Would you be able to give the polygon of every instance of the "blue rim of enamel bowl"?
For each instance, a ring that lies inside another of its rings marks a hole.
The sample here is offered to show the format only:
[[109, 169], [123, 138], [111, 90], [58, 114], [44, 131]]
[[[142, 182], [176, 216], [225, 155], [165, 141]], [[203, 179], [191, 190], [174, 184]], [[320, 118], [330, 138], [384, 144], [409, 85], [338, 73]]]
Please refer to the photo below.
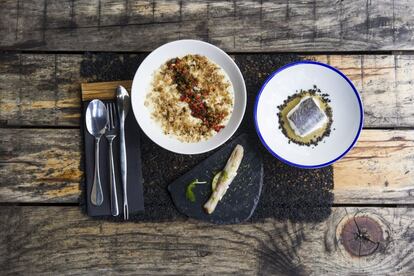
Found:
[[[296, 62], [290, 63], [282, 67], [275, 71], [267, 78], [265, 82], [262, 86], [256, 98], [254, 109], [254, 119], [256, 131], [262, 143], [269, 152], [274, 156], [283, 162], [289, 165], [305, 169], [312, 169], [321, 168], [332, 164], [340, 159], [346, 155], [353, 147], [357, 141], [360, 135], [363, 125], [363, 118], [364, 114], [363, 111], [362, 102], [360, 96], [352, 82], [339, 70], [327, 64], [319, 62], [311, 61], [300, 61]], [[275, 76], [282, 71], [290, 67], [295, 66], [301, 64], [310, 64], [322, 66], [327, 68], [335, 72], [345, 79], [352, 89], [358, 101], [360, 112], [360, 117], [359, 128], [357, 133], [353, 141], [349, 147], [344, 152], [334, 159], [328, 162], [322, 164], [314, 165], [307, 165], [297, 164], [289, 161], [283, 158], [272, 150], [265, 141], [260, 132], [257, 120], [257, 109], [259, 100], [262, 93], [268, 82]]]

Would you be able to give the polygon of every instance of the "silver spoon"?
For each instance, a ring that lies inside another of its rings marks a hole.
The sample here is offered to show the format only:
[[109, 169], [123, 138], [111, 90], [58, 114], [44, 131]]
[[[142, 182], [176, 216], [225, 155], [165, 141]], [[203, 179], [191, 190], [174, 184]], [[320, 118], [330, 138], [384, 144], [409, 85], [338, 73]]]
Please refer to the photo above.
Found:
[[127, 193], [127, 158], [125, 138], [125, 120], [129, 110], [130, 104], [130, 98], [128, 93], [126, 89], [122, 86], [118, 86], [116, 90], [116, 99], [120, 125], [120, 130], [119, 134], [120, 140], [120, 160], [121, 176], [123, 191], [123, 202], [124, 220], [128, 220], [129, 216], [128, 204]]
[[103, 102], [99, 100], [92, 100], [89, 104], [86, 111], [86, 126], [89, 133], [95, 137], [95, 166], [94, 177], [91, 194], [91, 201], [93, 205], [98, 206], [102, 205], [103, 199], [103, 192], [100, 178], [99, 165], [99, 144], [101, 137], [105, 132], [108, 120], [106, 108]]

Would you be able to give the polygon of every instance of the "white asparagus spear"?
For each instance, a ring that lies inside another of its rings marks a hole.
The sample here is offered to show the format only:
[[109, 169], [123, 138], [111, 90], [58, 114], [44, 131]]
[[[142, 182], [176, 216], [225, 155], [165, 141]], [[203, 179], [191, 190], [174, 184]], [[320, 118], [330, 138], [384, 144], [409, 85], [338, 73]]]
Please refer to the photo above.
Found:
[[225, 167], [222, 171], [215, 190], [212, 193], [208, 201], [205, 203], [204, 208], [207, 213], [210, 214], [214, 211], [218, 203], [226, 192], [229, 186], [237, 174], [237, 171], [240, 165], [241, 161], [243, 157], [244, 151], [243, 147], [241, 145], [237, 145], [233, 151], [230, 157], [227, 162]]

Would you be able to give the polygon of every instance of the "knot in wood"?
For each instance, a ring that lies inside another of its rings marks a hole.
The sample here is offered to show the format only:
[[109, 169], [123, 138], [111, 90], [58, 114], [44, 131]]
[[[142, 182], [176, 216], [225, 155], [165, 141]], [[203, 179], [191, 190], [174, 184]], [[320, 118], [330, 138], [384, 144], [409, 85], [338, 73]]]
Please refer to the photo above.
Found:
[[360, 257], [365, 256], [371, 255], [379, 248], [381, 243], [384, 241], [382, 228], [374, 219], [364, 216], [360, 217], [354, 217], [349, 219], [345, 224], [343, 228], [341, 233], [341, 237], [342, 243], [345, 249], [352, 255]]

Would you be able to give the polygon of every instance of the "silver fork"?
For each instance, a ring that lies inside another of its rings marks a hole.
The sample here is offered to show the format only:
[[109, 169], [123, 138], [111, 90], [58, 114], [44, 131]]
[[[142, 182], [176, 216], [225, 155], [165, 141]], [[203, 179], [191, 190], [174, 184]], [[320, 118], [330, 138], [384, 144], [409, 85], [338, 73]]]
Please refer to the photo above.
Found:
[[115, 171], [113, 153], [113, 141], [117, 135], [117, 120], [116, 116], [117, 116], [115, 105], [114, 103], [106, 103], [107, 114], [108, 118], [108, 122], [107, 129], [105, 133], [105, 136], [108, 141], [109, 145], [109, 153], [110, 175], [110, 197], [111, 213], [114, 217], [119, 215], [119, 211], [117, 195], [117, 189]]

